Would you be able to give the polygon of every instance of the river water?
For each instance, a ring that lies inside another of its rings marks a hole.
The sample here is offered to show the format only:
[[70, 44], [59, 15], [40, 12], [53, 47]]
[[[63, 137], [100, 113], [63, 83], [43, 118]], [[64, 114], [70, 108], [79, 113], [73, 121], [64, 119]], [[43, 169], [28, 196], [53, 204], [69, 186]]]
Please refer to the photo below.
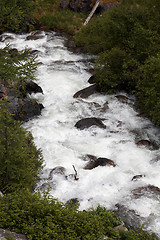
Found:
[[[36, 187], [50, 186], [50, 193], [56, 198], [63, 202], [76, 198], [79, 200], [81, 210], [95, 207], [100, 204], [108, 209], [116, 209], [115, 205], [118, 203], [140, 215], [145, 229], [155, 231], [160, 237], [160, 195], [151, 191], [146, 191], [138, 197], [133, 197], [133, 190], [142, 187], [153, 185], [160, 188], [160, 155], [159, 151], [160, 135], [159, 129], [155, 128], [149, 120], [139, 117], [134, 107], [134, 97], [124, 94], [129, 99], [127, 104], [120, 101], [114, 95], [100, 94], [96, 93], [86, 99], [73, 98], [73, 95], [79, 90], [89, 86], [88, 80], [91, 75], [88, 70], [92, 68], [91, 57], [83, 54], [75, 54], [67, 50], [63, 43], [65, 39], [53, 32], [41, 32], [38, 40], [26, 40], [27, 35], [21, 35], [7, 34], [11, 37], [5, 39], [0, 43], [0, 47], [4, 47], [9, 42], [13, 48], [20, 50], [27, 48], [31, 48], [37, 51], [39, 64], [37, 74], [37, 83], [42, 87], [44, 94], [32, 94], [32, 97], [45, 106], [42, 115], [24, 124], [24, 127], [29, 129], [32, 132], [36, 146], [41, 149], [45, 160], [44, 172], [40, 174], [41, 180]], [[107, 166], [100, 166], [90, 170], [83, 169], [87, 163], [84, 159], [87, 154], [112, 159], [117, 167]], [[83, 130], [79, 130], [74, 126], [79, 119], [93, 117], [102, 118], [107, 129], [102, 129], [94, 126]], [[54, 174], [49, 178], [50, 171], [57, 166], [61, 166], [65, 168], [65, 176], [62, 174]], [[137, 146], [136, 142], [143, 139], [151, 141], [151, 146], [147, 147], [143, 146]], [[136, 181], [131, 181], [135, 175], [143, 175]], [[108, 109], [104, 111], [101, 110], [106, 102], [108, 102]], [[77, 172], [79, 180], [74, 181], [75, 168]]]

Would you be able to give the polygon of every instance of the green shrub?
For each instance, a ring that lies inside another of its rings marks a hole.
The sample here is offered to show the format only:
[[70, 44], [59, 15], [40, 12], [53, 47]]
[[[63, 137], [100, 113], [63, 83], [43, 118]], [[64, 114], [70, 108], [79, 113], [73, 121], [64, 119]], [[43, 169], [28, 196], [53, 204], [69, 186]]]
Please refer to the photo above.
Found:
[[40, 150], [37, 150], [33, 142], [32, 135], [21, 127], [21, 122], [13, 120], [8, 112], [8, 104], [5, 100], [1, 100], [0, 103], [0, 153], [1, 151], [0, 158], [0, 188], [2, 192], [10, 192], [14, 191], [19, 188], [19, 189], [24, 188], [33, 189], [36, 179], [36, 175], [37, 176], [42, 166], [43, 161]]
[[114, 227], [120, 223], [119, 219], [115, 215], [115, 214], [106, 210], [106, 209], [99, 206], [94, 211], [94, 209], [86, 211], [78, 211], [77, 208], [69, 205], [65, 205], [52, 198], [48, 194], [44, 194], [42, 198], [39, 193], [31, 193], [28, 191], [23, 191], [19, 192], [15, 192], [11, 194], [8, 194], [0, 198], [0, 227], [6, 229], [25, 234], [29, 240], [53, 240], [51, 239], [58, 240], [91, 240], [89, 239], [98, 240], [103, 240], [104, 236], [108, 236], [110, 240], [116, 239], [119, 240], [127, 239], [134, 240], [146, 239], [151, 240], [158, 239], [153, 235], [151, 236], [147, 233], [140, 230], [136, 232], [130, 230], [126, 234], [122, 231], [119, 233], [114, 230]]
[[62, 11], [57, 11], [55, 14], [47, 13], [41, 16], [40, 21], [42, 24], [43, 25], [47, 26], [49, 29], [61, 31], [68, 32], [66, 33], [72, 34], [80, 28], [82, 24], [82, 19], [84, 19], [84, 18], [83, 14], [74, 13], [74, 12], [67, 10], [60, 10]]
[[[78, 46], [84, 46], [84, 50], [93, 53], [99, 54], [95, 64], [96, 80], [98, 86], [101, 91], [106, 91], [110, 93], [114, 91], [119, 91], [124, 90], [135, 94], [138, 98], [138, 104], [145, 113], [155, 122], [160, 126], [160, 111], [158, 83], [159, 73], [159, 54], [157, 57], [157, 53], [160, 53], [160, 29], [159, 25], [160, 17], [159, 2], [156, 0], [153, 1], [149, 0], [132, 0], [134, 1], [125, 0], [111, 10], [98, 17], [98, 16], [92, 19], [87, 26], [83, 27], [81, 31], [75, 35], [75, 40]], [[153, 69], [151, 62], [156, 64], [155, 68]]]
[[15, 32], [22, 31], [26, 31], [30, 24], [32, 24], [34, 21], [34, 13], [35, 5], [34, 1], [30, 0], [22, 0], [24, 1], [18, 0], [0, 0], [0, 32], [8, 31]]

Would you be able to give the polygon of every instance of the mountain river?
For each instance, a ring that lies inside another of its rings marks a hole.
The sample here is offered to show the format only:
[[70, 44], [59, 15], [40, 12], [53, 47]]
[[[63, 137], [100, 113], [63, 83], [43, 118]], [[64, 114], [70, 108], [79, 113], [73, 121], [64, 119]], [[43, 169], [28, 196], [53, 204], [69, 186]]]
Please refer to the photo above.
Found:
[[[35, 118], [24, 124], [24, 127], [28, 129], [32, 132], [36, 146], [42, 149], [45, 162], [45, 166], [43, 171], [40, 175], [41, 180], [38, 184], [37, 188], [41, 189], [50, 186], [50, 193], [61, 201], [66, 202], [70, 199], [78, 199], [80, 204], [79, 209], [81, 210], [95, 207], [99, 204], [110, 210], [116, 210], [118, 204], [129, 210], [133, 210], [136, 215], [139, 216], [141, 224], [149, 231], [154, 231], [160, 236], [160, 155], [159, 151], [160, 135], [160, 131], [147, 119], [140, 117], [134, 108], [135, 98], [124, 93], [118, 93], [124, 95], [128, 98], [126, 103], [122, 102], [114, 95], [101, 94], [96, 93], [85, 99], [72, 97], [79, 90], [89, 86], [88, 80], [91, 75], [89, 71], [92, 67], [92, 56], [81, 54], [76, 54], [69, 51], [64, 44], [65, 39], [54, 32], [40, 32], [39, 37], [35, 40], [27, 40], [26, 37], [30, 35], [16, 35], [8, 33], [8, 38], [4, 36], [4, 40], [0, 42], [0, 48], [4, 47], [8, 43], [14, 48], [21, 50], [25, 48], [31, 48], [37, 52], [39, 64], [37, 74], [37, 84], [41, 86], [44, 94], [32, 94], [32, 97], [44, 105], [41, 116]], [[102, 119], [107, 128], [99, 128], [95, 126], [81, 130], [76, 128], [75, 125], [80, 119], [93, 117]], [[96, 157], [107, 158], [113, 160], [116, 166], [99, 166], [90, 170], [84, 169], [90, 159], [86, 155], [92, 155]], [[151, 142], [150, 146], [139, 146], [135, 143], [143, 139]], [[103, 106], [108, 101], [108, 109], [104, 110]], [[60, 170], [50, 171], [58, 166], [61, 166]]]

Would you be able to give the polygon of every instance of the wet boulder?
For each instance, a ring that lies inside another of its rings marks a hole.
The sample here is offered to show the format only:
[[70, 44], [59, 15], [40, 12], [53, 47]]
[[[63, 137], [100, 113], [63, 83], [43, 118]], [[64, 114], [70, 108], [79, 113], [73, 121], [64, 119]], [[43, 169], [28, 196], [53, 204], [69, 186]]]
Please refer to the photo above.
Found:
[[95, 77], [97, 76], [93, 75], [88, 79], [88, 83], [93, 84], [95, 83]]
[[60, 4], [60, 8], [65, 9], [69, 6], [69, 1], [65, 0], [62, 0]]
[[52, 180], [54, 175], [65, 175], [66, 169], [65, 168], [61, 166], [58, 166], [54, 168], [50, 171], [49, 176], [49, 180]]
[[137, 144], [135, 145], [140, 146], [147, 146], [145, 147], [150, 146], [151, 142], [148, 140], [141, 140], [135, 143]]
[[115, 210], [114, 211], [118, 217], [122, 218], [123, 220], [123, 221], [127, 227], [127, 228], [136, 230], [139, 229], [142, 224], [142, 218], [137, 214], [136, 214], [134, 210], [131, 210], [126, 207], [125, 206], [120, 204], [116, 204], [117, 209]]
[[26, 82], [25, 87], [25, 92], [30, 94], [33, 93], [43, 93], [43, 91], [41, 87], [36, 83], [32, 81], [28, 81], [30, 82]]
[[133, 196], [136, 198], [138, 198], [147, 194], [153, 194], [159, 196], [160, 196], [160, 188], [157, 187], [153, 185], [149, 185], [141, 187], [140, 187], [133, 190], [132, 191]]
[[98, 7], [96, 11], [96, 13], [101, 14], [104, 12], [108, 11], [114, 7], [114, 6], [118, 4], [118, 0], [117, 2], [113, 1], [115, 2], [111, 2], [105, 3], [105, 1], [102, 1]]
[[80, 90], [73, 95], [74, 98], [78, 98], [78, 97], [82, 98], [86, 98], [93, 94], [97, 92], [97, 86], [98, 85], [94, 84], [90, 86], [81, 90]]
[[79, 205], [79, 199], [77, 198], [73, 198], [69, 200], [65, 203], [68, 205], [72, 207]]
[[100, 166], [111, 166], [115, 167], [117, 165], [114, 163], [115, 162], [107, 158], [103, 158], [99, 157], [100, 158], [92, 158], [92, 160], [90, 160], [84, 168], [86, 170], [92, 170], [92, 169], [97, 167]]
[[134, 177], [133, 175], [132, 181], [136, 181], [142, 178], [143, 177], [145, 177], [145, 175], [135, 175]]
[[31, 32], [31, 34], [26, 37], [26, 40], [36, 40], [41, 39], [45, 36], [41, 33], [43, 32], [38, 30], [36, 31]]
[[102, 112], [104, 112], [109, 109], [108, 102], [104, 103], [103, 107], [101, 109]]
[[129, 98], [124, 95], [118, 95], [116, 96], [115, 96], [118, 100], [119, 101], [123, 103], [128, 103], [129, 102]]
[[26, 99], [13, 98], [12, 99], [9, 106], [9, 111], [12, 115], [13, 113], [13, 117], [15, 120], [26, 121], [27, 121], [35, 117], [40, 115], [43, 108], [44, 108], [42, 104], [37, 103], [35, 99], [25, 98]]
[[92, 1], [90, 0], [70, 0], [69, 3], [69, 8], [72, 10], [78, 12], [76, 11], [83, 12], [87, 12], [91, 10], [91, 5]]
[[95, 126], [105, 129], [106, 127], [105, 123], [104, 125], [101, 119], [97, 118], [85, 118], [80, 120], [75, 124], [75, 127], [81, 130], [86, 129], [84, 128], [89, 128], [93, 126]]

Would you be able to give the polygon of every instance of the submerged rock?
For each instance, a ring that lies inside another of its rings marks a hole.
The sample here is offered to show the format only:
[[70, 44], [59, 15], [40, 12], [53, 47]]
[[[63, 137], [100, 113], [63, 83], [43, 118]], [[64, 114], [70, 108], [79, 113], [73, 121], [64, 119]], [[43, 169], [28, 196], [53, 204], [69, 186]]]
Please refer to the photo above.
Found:
[[113, 160], [111, 160], [107, 158], [100, 158], [102, 157], [96, 158], [95, 156], [89, 155], [91, 160], [90, 160], [84, 168], [86, 170], [92, 170], [92, 169], [97, 167], [100, 166], [111, 166], [115, 167], [116, 165]]
[[135, 198], [137, 198], [145, 195], [146, 194], [154, 194], [160, 197], [160, 188], [157, 187], [153, 185], [148, 185], [146, 186], [137, 188], [137, 189], [132, 190], [132, 193]]
[[79, 199], [77, 198], [73, 198], [69, 200], [65, 203], [68, 205], [72, 207], [79, 205]]
[[49, 180], [52, 180], [53, 176], [58, 174], [59, 175], [65, 175], [66, 169], [65, 168], [61, 166], [58, 166], [54, 168], [50, 171], [49, 176]]
[[74, 98], [78, 98], [78, 97], [82, 98], [86, 98], [93, 94], [97, 92], [97, 88], [96, 84], [93, 84], [93, 85], [83, 89], [77, 92], [73, 95]]
[[142, 220], [140, 216], [137, 214], [136, 214], [134, 210], [131, 210], [120, 204], [116, 204], [117, 210], [113, 211], [117, 214], [117, 216], [123, 219], [123, 221], [127, 227], [135, 230], [139, 229], [142, 224]]
[[105, 111], [109, 109], [108, 102], [108, 100], [105, 104], [104, 102], [103, 108], [102, 106], [101, 111], [105, 112]]
[[41, 39], [45, 36], [41, 35], [30, 35], [26, 37], [26, 40], [36, 40]]
[[81, 130], [85, 129], [86, 128], [90, 128], [90, 127], [95, 125], [96, 126], [102, 128], [104, 128], [105, 130], [106, 126], [105, 123], [104, 125], [101, 119], [97, 118], [84, 118], [86, 119], [82, 119], [78, 121], [75, 125], [75, 127]]
[[115, 96], [118, 100], [119, 101], [123, 103], [128, 103], [129, 102], [129, 98], [124, 95], [118, 95], [116, 96]]
[[150, 146], [151, 142], [148, 140], [141, 140], [135, 143], [137, 144], [135, 145], [140, 146]]

